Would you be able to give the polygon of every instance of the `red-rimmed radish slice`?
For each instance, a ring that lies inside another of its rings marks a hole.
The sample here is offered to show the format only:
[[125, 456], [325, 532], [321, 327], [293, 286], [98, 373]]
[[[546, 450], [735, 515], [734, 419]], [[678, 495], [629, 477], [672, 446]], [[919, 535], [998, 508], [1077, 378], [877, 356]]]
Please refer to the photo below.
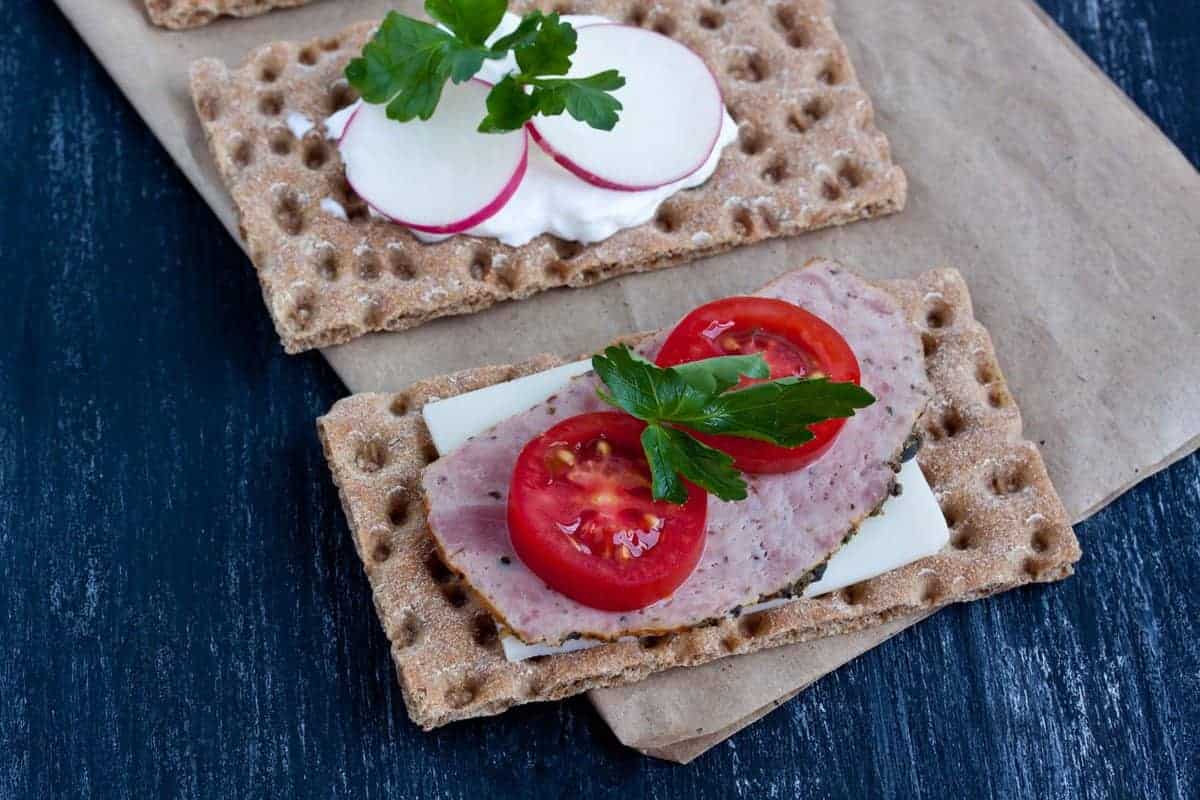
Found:
[[434, 115], [427, 121], [396, 122], [387, 118], [384, 105], [361, 104], [347, 125], [338, 144], [349, 184], [360, 197], [379, 213], [404, 226], [427, 233], [452, 234], [467, 230], [496, 214], [514, 194], [526, 171], [529, 139], [523, 130], [501, 134], [480, 134], [475, 128], [486, 113], [486, 97], [491, 87], [483, 81], [473, 80], [456, 85], [448, 82]]
[[719, 137], [724, 117], [724, 106], [716, 80], [706, 64], [690, 49], [667, 37], [643, 29], [613, 23], [589, 25], [578, 29], [578, 48], [572, 59], [570, 77], [582, 77], [615, 67], [626, 79], [626, 85], [613, 93], [623, 106], [618, 123], [612, 131], [596, 130], [566, 114], [550, 117], [537, 117], [528, 124], [535, 141], [560, 164], [584, 180], [604, 188], [629, 191], [647, 190], [679, 181], [698, 170], [707, 161]]

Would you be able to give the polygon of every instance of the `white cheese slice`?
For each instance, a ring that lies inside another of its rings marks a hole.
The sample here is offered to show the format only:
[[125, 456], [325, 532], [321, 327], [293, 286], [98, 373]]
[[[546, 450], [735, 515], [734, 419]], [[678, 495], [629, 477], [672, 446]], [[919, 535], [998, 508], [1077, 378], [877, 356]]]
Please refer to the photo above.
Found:
[[865, 520], [854, 537], [832, 556], [822, 577], [807, 587], [803, 596], [816, 597], [879, 575], [940, 551], [948, 543], [949, 533], [939, 504], [915, 459], [904, 463], [897, 479], [901, 494], [890, 498], [882, 505], [881, 514]]
[[470, 438], [486, 431], [508, 418], [528, 410], [565, 387], [572, 377], [585, 373], [591, 369], [591, 360], [583, 360], [453, 397], [427, 403], [423, 408], [423, 416], [439, 455], [445, 455], [456, 449]]
[[[832, 556], [821, 579], [808, 586], [803, 595], [812, 598], [879, 575], [941, 551], [950, 536], [939, 506], [919, 466], [912, 460], [904, 464], [897, 478], [902, 494], [888, 499], [882, 507], [882, 513], [864, 521], [855, 537]], [[584, 360], [442, 400], [431, 401], [423, 407], [423, 416], [439, 454], [448, 454], [472, 437], [538, 404], [565, 387], [570, 379], [591, 369], [590, 361]], [[537, 656], [569, 652], [597, 646], [602, 642], [583, 639], [570, 641], [558, 646], [529, 645], [510, 635], [502, 634], [501, 640], [508, 661], [518, 661]], [[787, 603], [790, 599], [779, 599], [747, 607], [743, 613], [751, 613]]]
[[567, 641], [559, 645], [527, 644], [511, 634], [501, 632], [500, 639], [506, 658], [510, 662], [517, 662], [540, 656], [562, 654], [600, 646], [603, 642], [591, 639], [576, 639]]

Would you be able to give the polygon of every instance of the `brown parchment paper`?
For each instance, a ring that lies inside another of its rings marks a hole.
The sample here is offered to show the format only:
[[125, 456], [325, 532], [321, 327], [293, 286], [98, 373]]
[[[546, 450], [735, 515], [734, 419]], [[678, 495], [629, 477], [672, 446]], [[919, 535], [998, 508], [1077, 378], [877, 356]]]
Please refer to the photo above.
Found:
[[[540, 352], [585, 352], [621, 333], [662, 327], [704, 300], [748, 290], [816, 255], [837, 258], [869, 277], [908, 277], [936, 264], [954, 265], [968, 277], [978, 317], [990, 329], [1008, 381], [1022, 408], [1026, 435], [1040, 443], [1052, 477], [1073, 519], [1083, 519], [1138, 481], [1197, 447], [1200, 428], [1200, 176], [1158, 130], [1028, 1], [928, 0], [918, 3], [832, 0], [833, 15], [910, 185], [908, 209], [898, 216], [749, 248], [673, 270], [624, 278], [586, 290], [557, 290], [471, 316], [441, 320], [411, 331], [371, 336], [324, 353], [352, 391], [395, 390], [421, 377], [488, 363], [509, 363]], [[305, 38], [396, 7], [412, 12], [415, 1], [331, 0], [250, 20], [225, 20], [200, 30], [175, 34], [150, 27], [137, 0], [56, 0], [185, 173], [235, 236], [234, 209], [214, 170], [187, 94], [187, 65], [198, 56], [215, 56], [235, 64], [254, 46], [273, 39]], [[819, 677], [905, 627], [901, 621], [870, 632], [800, 645], [652, 678], [637, 686], [592, 693], [592, 700], [622, 742], [659, 757], [686, 761], [762, 715]]]
[[848, 634], [727, 658], [696, 667], [677, 669], [659, 673], [633, 686], [592, 690], [589, 695], [603, 719], [620, 736], [623, 731], [632, 738], [621, 740], [652, 756], [681, 763], [689, 761], [791, 699], [811, 683], [928, 616], [923, 613]]

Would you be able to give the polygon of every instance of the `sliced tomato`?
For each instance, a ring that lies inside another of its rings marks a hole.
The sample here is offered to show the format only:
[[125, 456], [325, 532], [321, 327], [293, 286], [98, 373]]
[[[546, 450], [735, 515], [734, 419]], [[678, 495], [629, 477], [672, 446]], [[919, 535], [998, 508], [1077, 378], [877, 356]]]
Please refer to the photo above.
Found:
[[[755, 297], [733, 297], [705, 304], [690, 313], [671, 331], [655, 362], [664, 367], [722, 355], [761, 354], [770, 366], [770, 379], [822, 374], [834, 381], [859, 383], [861, 378], [859, 364], [853, 351], [836, 329], [812, 313], [783, 300]], [[845, 424], [846, 419], [835, 419], [810, 426], [815, 438], [798, 447], [788, 448], [749, 439], [706, 434], [695, 434], [704, 442], [731, 455], [740, 471], [751, 473], [778, 473], [801, 469], [816, 460], [830, 448]], [[743, 378], [739, 388], [757, 381]]]
[[566, 419], [527, 443], [518, 458], [509, 489], [508, 524], [513, 548], [522, 561], [552, 588], [585, 605], [603, 610], [624, 611], [642, 608], [670, 595], [692, 573], [704, 549], [707, 506], [707, 493], [689, 483], [686, 503], [676, 505], [652, 499], [650, 470], [639, 440], [645, 424], [621, 412], [590, 413]]

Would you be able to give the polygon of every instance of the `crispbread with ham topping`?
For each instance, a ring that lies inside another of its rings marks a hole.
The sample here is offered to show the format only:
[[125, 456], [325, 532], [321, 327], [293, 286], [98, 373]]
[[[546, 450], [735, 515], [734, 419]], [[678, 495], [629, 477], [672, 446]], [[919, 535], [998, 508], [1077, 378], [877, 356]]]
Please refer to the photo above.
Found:
[[1035, 444], [1023, 440], [1020, 414], [1001, 373], [988, 332], [975, 320], [969, 293], [960, 273], [943, 268], [907, 279], [876, 284], [897, 299], [921, 332], [926, 372], [935, 393], [921, 426], [927, 435], [918, 460], [952, 527], [950, 544], [936, 555], [831, 594], [665, 636], [613, 643], [582, 651], [513, 663], [505, 660], [491, 615], [437, 556], [419, 498], [422, 467], [437, 457], [420, 412], [426, 401], [456, 395], [561, 365], [564, 359], [545, 355], [516, 365], [482, 367], [424, 380], [396, 394], [360, 394], [341, 400], [318, 423], [319, 433], [390, 647], [409, 714], [422, 727], [433, 728], [455, 720], [499, 713], [516, 704], [558, 699], [599, 687], [629, 684], [657, 671], [699, 664], [734, 655], [849, 632], [1032, 583], [1064, 579], [1081, 552]]
[[[550, 589], [515, 556], [505, 525], [508, 487], [518, 453], [528, 441], [562, 418], [608, 409], [597, 395], [597, 381], [591, 374], [576, 379], [556, 397], [502, 423], [427, 467], [423, 481], [430, 528], [448, 566], [462, 575], [503, 625], [525, 642], [555, 644], [576, 636], [613, 640], [630, 635], [659, 635], [699, 625], [729, 614], [734, 609], [801, 588], [812, 570], [825, 562], [867, 516], [888, 497], [900, 453], [929, 397], [919, 334], [893, 297], [834, 265], [824, 264], [786, 275], [757, 293], [791, 302], [819, 316], [839, 331], [859, 358], [863, 386], [876, 395], [876, 402], [850, 419], [830, 451], [806, 469], [790, 473], [748, 476], [750, 497], [730, 504], [710, 497], [705, 552], [696, 570], [670, 597], [637, 611], [615, 612], [592, 609]], [[652, 360], [663, 338], [655, 335], [637, 348]]]

